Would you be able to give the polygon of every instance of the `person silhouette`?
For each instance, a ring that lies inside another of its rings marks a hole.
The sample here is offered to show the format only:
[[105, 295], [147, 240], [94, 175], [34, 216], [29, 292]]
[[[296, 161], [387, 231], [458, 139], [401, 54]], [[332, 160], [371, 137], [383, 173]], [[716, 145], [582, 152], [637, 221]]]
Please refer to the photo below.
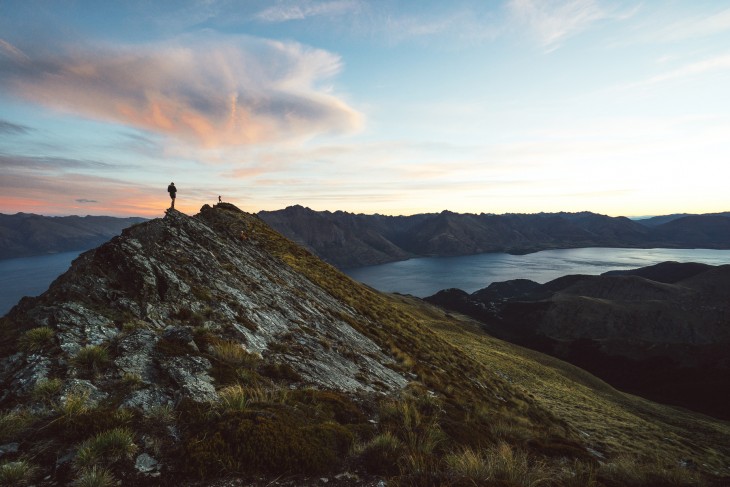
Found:
[[218, 197], [218, 203], [221, 203], [222, 201], [222, 199], [220, 195]]
[[174, 184], [174, 182], [171, 182], [168, 186], [167, 191], [169, 192], [171, 199], [171, 208], [174, 209], [176, 194], [177, 190]]

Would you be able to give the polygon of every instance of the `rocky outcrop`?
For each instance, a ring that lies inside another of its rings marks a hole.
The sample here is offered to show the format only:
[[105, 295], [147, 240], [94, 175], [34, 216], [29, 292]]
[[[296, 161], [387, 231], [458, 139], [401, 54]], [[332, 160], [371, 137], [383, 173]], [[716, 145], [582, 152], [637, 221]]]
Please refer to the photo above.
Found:
[[[192, 327], [183, 325], [192, 321], [200, 332], [207, 331], [220, 338], [243, 343], [247, 353], [263, 355], [269, 362], [286, 361], [300, 377], [303, 383], [346, 391], [392, 391], [403, 387], [408, 380], [387, 366], [393, 362], [374, 342], [353, 329], [348, 320], [356, 319], [354, 311], [258, 247], [255, 234], [231, 234], [230, 227], [236, 221], [226, 221], [223, 212], [207, 207], [194, 219], [170, 209], [164, 219], [132, 227], [105, 245], [81, 255], [47, 293], [37, 299], [24, 299], [9, 315], [29, 328], [52, 328], [61, 351], [54, 355], [32, 355], [8, 365], [10, 375], [17, 377], [6, 391], [13, 396], [27, 391], [52, 367], [72, 361], [86, 347], [116, 347], [117, 355], [103, 373], [104, 381], [98, 381], [112, 393], [118, 386], [113, 378], [126, 374], [135, 374], [146, 387], [164, 377], [176, 392], [150, 392], [143, 401], [137, 389], [122, 401], [145, 408], [153, 396], [166, 403], [170, 397], [209, 401], [216, 396], [210, 361], [200, 356], [166, 356], [160, 343], [198, 353]], [[69, 375], [79, 374], [75, 367], [70, 368]]]

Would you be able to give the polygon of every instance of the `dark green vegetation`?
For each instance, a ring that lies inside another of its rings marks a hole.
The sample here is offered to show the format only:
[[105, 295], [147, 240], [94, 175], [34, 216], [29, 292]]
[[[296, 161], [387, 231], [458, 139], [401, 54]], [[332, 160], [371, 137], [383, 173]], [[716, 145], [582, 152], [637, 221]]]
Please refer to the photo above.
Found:
[[353, 214], [345, 212], [319, 212], [299, 206], [292, 206], [283, 210], [259, 213], [260, 217], [284, 235], [307, 247], [325, 260], [341, 268], [363, 266], [395, 261], [417, 256], [442, 256], [465, 255], [487, 252], [504, 252], [520, 254], [558, 248], [607, 247], [649, 248], [654, 247], [679, 248], [730, 248], [730, 213], [699, 215], [676, 215], [635, 221], [624, 217], [612, 217], [588, 212], [572, 213], [506, 214], [461, 214], [445, 211], [438, 214], [421, 214], [409, 216], [392, 216]]
[[566, 276], [542, 285], [526, 280], [519, 280], [495, 283], [470, 295], [460, 290], [443, 290], [426, 300], [448, 309], [461, 312], [480, 320], [491, 334], [568, 361], [594, 374], [620, 389], [658, 401], [686, 407], [726, 420], [730, 419], [730, 363], [727, 359], [727, 349], [730, 344], [730, 265], [713, 267], [705, 264], [667, 262], [631, 271], [613, 271], [600, 276]]
[[181, 485], [231, 476], [265, 484], [278, 477], [293, 477], [296, 485], [313, 485], [318, 477], [351, 472], [341, 483], [352, 485], [383, 477], [391, 485], [581, 486], [656, 485], [722, 485], [730, 456], [730, 425], [619, 393], [581, 369], [493, 338], [471, 320], [454, 317], [417, 299], [382, 294], [356, 283], [252, 216], [224, 203], [191, 218], [171, 210], [165, 218], [135, 226], [98, 249], [85, 254], [41, 297], [24, 301], [0, 322], [0, 379], [4, 393], [0, 400], [0, 447], [13, 444], [0, 459], [0, 485], [44, 484], [109, 485]]
[[30, 256], [89, 249], [97, 246], [120, 234], [123, 229], [146, 220], [142, 218], [120, 218], [101, 216], [85, 216], [52, 217], [22, 213], [18, 213], [13, 215], [0, 214], [0, 259]]

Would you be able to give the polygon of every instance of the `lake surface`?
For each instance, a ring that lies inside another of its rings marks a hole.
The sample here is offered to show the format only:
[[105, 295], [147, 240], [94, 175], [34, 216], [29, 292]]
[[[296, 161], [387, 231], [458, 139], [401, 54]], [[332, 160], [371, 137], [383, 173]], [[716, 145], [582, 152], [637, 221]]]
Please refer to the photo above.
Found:
[[0, 260], [0, 316], [4, 315], [24, 296], [37, 296], [46, 291], [54, 279], [68, 270], [71, 263], [81, 252], [75, 251], [48, 255], [31, 257]]
[[715, 265], [730, 264], [730, 250], [686, 249], [634, 249], [612, 248], [585, 248], [575, 249], [548, 250], [525, 255], [513, 255], [502, 253], [489, 253], [466, 256], [418, 258], [380, 265], [349, 269], [345, 271], [352, 278], [379, 290], [425, 297], [447, 288], [459, 288], [469, 293], [487, 287], [490, 283], [522, 278], [544, 283], [565, 275], [576, 274], [596, 275], [612, 270], [636, 269], [666, 261], [697, 262]]
[[[345, 270], [353, 278], [380, 290], [426, 297], [443, 289], [455, 287], [470, 292], [483, 288], [493, 282], [524, 278], [542, 283], [569, 274], [600, 274], [609, 270], [638, 268], [665, 261], [700, 262], [715, 265], [730, 264], [730, 250], [682, 249], [636, 249], [587, 248], [583, 249], [550, 250], [519, 256], [500, 253], [491, 253], [457, 257], [420, 258], [380, 265]], [[34, 257], [0, 260], [0, 316], [4, 315], [24, 296], [36, 296], [42, 294], [55, 278], [67, 270], [72, 262], [81, 252], [77, 251]]]

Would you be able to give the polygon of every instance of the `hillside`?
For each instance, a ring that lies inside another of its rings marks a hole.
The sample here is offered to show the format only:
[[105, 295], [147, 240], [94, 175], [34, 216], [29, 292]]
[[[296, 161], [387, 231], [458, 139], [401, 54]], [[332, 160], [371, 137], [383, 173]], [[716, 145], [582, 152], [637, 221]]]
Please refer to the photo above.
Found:
[[279, 232], [306, 247], [331, 264], [344, 268], [378, 264], [420, 256], [450, 256], [494, 252], [521, 254], [557, 248], [608, 247], [645, 248], [657, 247], [676, 248], [730, 248], [730, 214], [676, 216], [662, 221], [654, 219], [635, 221], [622, 217], [610, 217], [589, 212], [571, 213], [505, 214], [462, 214], [446, 211], [436, 214], [421, 214], [409, 216], [391, 216], [354, 214], [343, 212], [319, 212], [299, 206], [292, 206], [283, 210], [258, 213], [260, 217]]
[[0, 483], [47, 485], [112, 485], [115, 479], [126, 485], [212, 485], [221, 477], [252, 485], [322, 485], [379, 485], [475, 485], [498, 486], [545, 485], [722, 485], [730, 474], [730, 428], [729, 424], [622, 394], [579, 369], [488, 336], [471, 320], [452, 316], [417, 299], [381, 294], [353, 281], [255, 218], [228, 204], [220, 204], [190, 217], [171, 209], [165, 217], [134, 226], [100, 247], [85, 253], [41, 297], [24, 299], [0, 322], [0, 408]]
[[458, 290], [442, 291], [426, 300], [432, 303], [468, 314], [482, 321], [490, 333], [550, 354], [584, 368], [619, 388], [656, 400], [690, 408], [730, 420], [730, 365], [725, 351], [730, 343], [730, 265], [716, 267], [702, 264], [667, 262], [633, 271], [610, 272], [600, 276], [566, 276], [542, 285], [524, 280], [493, 284], [470, 295]]
[[101, 216], [85, 216], [52, 217], [23, 213], [18, 213], [13, 215], [0, 214], [0, 259], [31, 256], [79, 250], [85, 250], [99, 246], [113, 237], [120, 234], [123, 229], [146, 220], [142, 218], [120, 218]]

